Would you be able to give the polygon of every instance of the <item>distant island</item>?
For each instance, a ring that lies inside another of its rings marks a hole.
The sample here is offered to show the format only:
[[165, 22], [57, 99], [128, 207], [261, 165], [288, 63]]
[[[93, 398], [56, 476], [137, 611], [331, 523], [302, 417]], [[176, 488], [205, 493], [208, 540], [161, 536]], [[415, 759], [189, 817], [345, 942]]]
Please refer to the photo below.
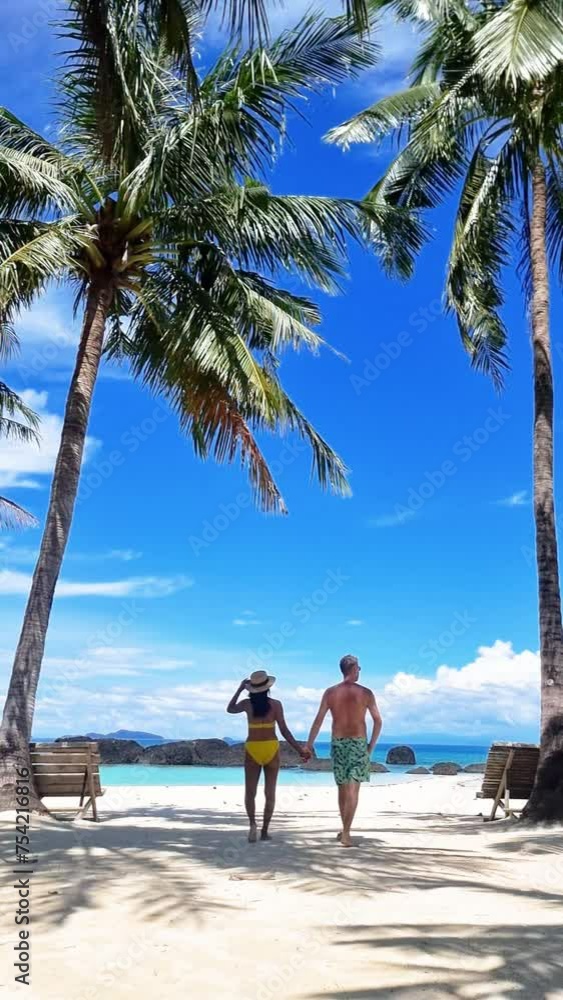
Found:
[[84, 734], [90, 739], [117, 739], [150, 740], [165, 741], [166, 738], [156, 734], [142, 731], [133, 731], [122, 729], [105, 734], [90, 732]]

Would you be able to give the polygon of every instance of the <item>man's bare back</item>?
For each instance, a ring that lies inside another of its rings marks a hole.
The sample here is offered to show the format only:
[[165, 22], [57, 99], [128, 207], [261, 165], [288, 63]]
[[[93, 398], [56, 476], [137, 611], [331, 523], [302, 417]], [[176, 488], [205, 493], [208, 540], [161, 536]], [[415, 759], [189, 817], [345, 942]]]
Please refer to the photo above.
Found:
[[326, 690], [326, 701], [328, 709], [332, 716], [332, 738], [350, 738], [367, 737], [366, 720], [366, 714], [375, 697], [371, 690], [356, 683], [342, 682]]

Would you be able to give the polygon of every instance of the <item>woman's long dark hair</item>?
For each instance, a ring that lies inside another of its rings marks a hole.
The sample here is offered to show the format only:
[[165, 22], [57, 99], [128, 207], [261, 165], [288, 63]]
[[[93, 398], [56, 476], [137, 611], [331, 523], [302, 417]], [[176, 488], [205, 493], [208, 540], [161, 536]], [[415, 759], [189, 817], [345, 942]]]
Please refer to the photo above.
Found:
[[250, 692], [249, 696], [252, 707], [253, 715], [258, 718], [266, 717], [270, 709], [270, 702], [268, 690], [263, 692], [255, 693]]

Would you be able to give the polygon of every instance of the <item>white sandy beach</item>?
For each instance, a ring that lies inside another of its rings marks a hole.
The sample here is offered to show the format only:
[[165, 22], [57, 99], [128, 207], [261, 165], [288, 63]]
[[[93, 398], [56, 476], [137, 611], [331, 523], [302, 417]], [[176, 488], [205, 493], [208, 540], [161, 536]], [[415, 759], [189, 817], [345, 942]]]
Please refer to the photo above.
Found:
[[[333, 839], [337, 829], [334, 788], [281, 787], [271, 843], [247, 845], [242, 787], [109, 788], [100, 803], [102, 823], [42, 821], [32, 840], [39, 861], [33, 883], [32, 988], [13, 984], [14, 890], [3, 890], [1, 997], [33, 995], [41, 1000], [93, 1000], [103, 995], [114, 998], [195, 997], [246, 1000], [337, 1000], [418, 999], [559, 1000], [563, 997], [563, 830], [527, 831], [504, 821], [485, 826], [477, 815], [489, 805], [475, 798], [480, 776], [433, 777], [390, 786], [363, 786], [356, 827], [357, 847], [344, 851]], [[2, 814], [3, 858], [7, 859], [14, 834], [9, 816]]]

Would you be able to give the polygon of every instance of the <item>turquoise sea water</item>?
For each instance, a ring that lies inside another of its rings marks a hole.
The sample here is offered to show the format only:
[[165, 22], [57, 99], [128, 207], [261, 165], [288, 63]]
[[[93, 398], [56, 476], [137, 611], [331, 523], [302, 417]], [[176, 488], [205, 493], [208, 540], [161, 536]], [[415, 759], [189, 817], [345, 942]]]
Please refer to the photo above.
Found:
[[[140, 765], [106, 765], [101, 767], [102, 784], [106, 786], [211, 785], [240, 785], [243, 781], [243, 767], [148, 766]], [[409, 744], [414, 749], [418, 765], [429, 767], [439, 761], [451, 761], [463, 766], [485, 760], [488, 748], [476, 746], [454, 746]], [[321, 786], [334, 784], [331, 772], [307, 772], [300, 769], [280, 770], [279, 782], [283, 785]], [[375, 784], [386, 784], [413, 779], [407, 774], [408, 766], [391, 766], [388, 774], [372, 774], [371, 781]], [[373, 760], [383, 763], [390, 745], [380, 744], [374, 753]], [[319, 757], [329, 757], [331, 744], [321, 742], [314, 747]]]

